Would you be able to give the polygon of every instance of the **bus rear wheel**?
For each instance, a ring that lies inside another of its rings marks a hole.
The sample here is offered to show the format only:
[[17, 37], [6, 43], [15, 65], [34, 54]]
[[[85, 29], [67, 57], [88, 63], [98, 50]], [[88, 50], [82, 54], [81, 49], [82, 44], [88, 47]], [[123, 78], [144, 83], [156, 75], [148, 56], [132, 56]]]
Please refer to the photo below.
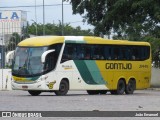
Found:
[[41, 91], [30, 90], [28, 91], [30, 95], [35, 96], [37, 96], [41, 94]]
[[69, 83], [67, 81], [63, 80], [62, 80], [60, 84], [59, 89], [58, 91], [55, 91], [55, 94], [58, 96], [62, 96], [66, 95], [69, 89]]
[[125, 90], [125, 87], [126, 85], [124, 80], [120, 79], [118, 82], [117, 87], [117, 94], [120, 95], [124, 94]]
[[117, 86], [117, 90], [113, 90], [109, 91], [112, 93], [110, 94], [116, 95], [120, 95], [124, 94], [125, 90], [125, 87], [126, 85], [124, 80], [120, 79], [118, 82]]
[[136, 84], [135, 80], [130, 79], [127, 85], [126, 86], [125, 93], [128, 94], [133, 94], [133, 93], [136, 88]]

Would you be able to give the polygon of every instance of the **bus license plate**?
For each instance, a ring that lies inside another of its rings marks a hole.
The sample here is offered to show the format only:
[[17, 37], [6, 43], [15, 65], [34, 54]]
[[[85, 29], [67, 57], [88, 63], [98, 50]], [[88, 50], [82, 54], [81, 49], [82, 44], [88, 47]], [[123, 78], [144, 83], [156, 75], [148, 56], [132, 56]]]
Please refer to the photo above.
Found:
[[29, 87], [27, 86], [22, 86], [23, 89], [27, 89]]

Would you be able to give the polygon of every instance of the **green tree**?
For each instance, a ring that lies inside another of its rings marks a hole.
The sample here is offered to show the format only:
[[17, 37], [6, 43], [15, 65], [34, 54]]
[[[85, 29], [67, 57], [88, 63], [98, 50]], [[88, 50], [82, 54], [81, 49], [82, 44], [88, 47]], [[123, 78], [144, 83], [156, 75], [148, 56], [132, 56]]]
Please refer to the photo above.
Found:
[[99, 36], [100, 32], [101, 33], [108, 35], [112, 32], [111, 31], [118, 34], [118, 36], [126, 36], [130, 39], [135, 40], [139, 39], [143, 36], [147, 34], [147, 35], [151, 35], [155, 37], [160, 37], [160, 26], [159, 28], [160, 20], [160, 1], [158, 0], [64, 0], [66, 1], [70, 1], [72, 5], [73, 14], [77, 14], [77, 13], [81, 14], [88, 23], [94, 26], [95, 26], [94, 34]]
[[15, 50], [15, 49], [17, 45], [21, 40], [21, 38], [19, 34], [15, 32], [15, 33], [12, 34], [9, 40], [9, 42], [6, 49], [7, 49], [7, 51]]
[[[77, 35], [84, 36], [89, 35], [89, 36], [93, 35], [92, 31], [90, 29], [86, 30], [81, 30], [81, 27], [79, 26], [75, 28], [73, 28], [70, 24], [66, 23], [63, 28], [64, 30], [64, 35]], [[54, 24], [49, 23], [45, 24], [45, 31], [46, 35], [57, 35], [61, 36], [62, 34], [62, 25], [60, 21], [58, 24], [52, 23]], [[31, 34], [36, 35], [36, 28], [35, 24], [31, 24], [28, 28], [28, 33]], [[37, 24], [37, 30], [38, 36], [43, 35], [43, 25], [41, 24]]]

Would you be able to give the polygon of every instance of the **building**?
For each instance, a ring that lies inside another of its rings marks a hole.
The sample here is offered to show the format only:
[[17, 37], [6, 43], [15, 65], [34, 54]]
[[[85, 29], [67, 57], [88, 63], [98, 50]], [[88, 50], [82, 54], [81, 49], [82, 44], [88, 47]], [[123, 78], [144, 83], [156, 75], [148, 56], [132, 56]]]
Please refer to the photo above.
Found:
[[0, 10], [0, 38], [3, 38], [4, 44], [7, 44], [9, 39], [8, 40], [9, 36], [10, 36], [15, 32], [19, 34], [20, 36], [23, 32], [24, 28], [26, 28], [27, 24], [27, 13], [26, 11], [16, 10]]
[[3, 34], [13, 34], [11, 33], [16, 32], [20, 34], [22, 33], [22, 28], [26, 27], [27, 25], [27, 13], [26, 11], [16, 10], [2, 10], [4, 11], [0, 11], [0, 32], [1, 36]]

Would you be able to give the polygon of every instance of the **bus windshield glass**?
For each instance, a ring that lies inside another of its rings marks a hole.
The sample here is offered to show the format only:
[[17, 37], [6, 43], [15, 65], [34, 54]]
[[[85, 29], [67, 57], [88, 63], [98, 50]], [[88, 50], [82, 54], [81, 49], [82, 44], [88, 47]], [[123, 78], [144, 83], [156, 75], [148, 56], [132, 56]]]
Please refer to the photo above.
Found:
[[15, 57], [13, 63], [13, 67], [12, 71], [13, 75], [22, 76], [26, 77], [39, 75], [43, 73], [44, 64], [41, 61], [41, 55], [49, 48], [47, 47], [17, 47], [15, 53]]

